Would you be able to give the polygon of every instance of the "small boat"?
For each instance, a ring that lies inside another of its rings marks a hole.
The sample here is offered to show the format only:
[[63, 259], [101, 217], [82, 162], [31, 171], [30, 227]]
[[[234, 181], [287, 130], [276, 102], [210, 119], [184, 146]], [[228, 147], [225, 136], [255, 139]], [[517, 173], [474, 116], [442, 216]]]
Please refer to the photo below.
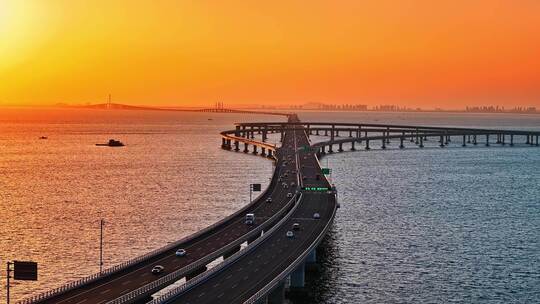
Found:
[[96, 146], [104, 146], [115, 147], [119, 147], [124, 146], [124, 144], [117, 140], [111, 139], [107, 142], [109, 143], [97, 143]]
[[46, 136], [41, 136], [38, 138], [43, 140], [44, 139], [48, 139], [48, 137]]

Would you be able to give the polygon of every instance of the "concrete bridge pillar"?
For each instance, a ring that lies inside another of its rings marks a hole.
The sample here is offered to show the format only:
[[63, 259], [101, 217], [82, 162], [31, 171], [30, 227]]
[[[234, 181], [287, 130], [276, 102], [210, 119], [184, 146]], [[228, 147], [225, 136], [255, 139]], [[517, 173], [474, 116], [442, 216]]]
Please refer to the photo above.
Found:
[[295, 287], [297, 288], [301, 287], [305, 287], [305, 263], [301, 263], [291, 274], [290, 277], [291, 287]]
[[239, 151], [239, 142], [235, 140], [234, 142], [235, 148], [234, 149], [235, 151]]
[[340, 137], [339, 131], [340, 132], [338, 128], [337, 130], [336, 128], [334, 137]]
[[243, 152], [246, 153], [248, 153], [249, 152], [248, 147], [249, 146], [248, 143], [244, 143], [244, 148]]
[[444, 140], [442, 134], [440, 137], [440, 146], [441, 148], [444, 147]]
[[240, 132], [240, 126], [236, 126], [235, 129], [235, 136], [238, 137], [239, 137], [241, 133]]
[[313, 249], [308, 255], [306, 258], [306, 262], [309, 263], [316, 263], [317, 261], [316, 249]]
[[352, 130], [349, 130], [349, 137], [352, 137]]
[[283, 129], [283, 125], [280, 130], [280, 142], [283, 142], [284, 133]]
[[319, 130], [317, 128], [316, 133], [317, 137], [319, 134]]
[[330, 144], [329, 145], [328, 153], [333, 153], [333, 144], [332, 143]]
[[320, 150], [322, 155], [326, 154], [325, 148], [324, 144], [323, 147], [322, 145], [320, 149], [322, 150]]
[[226, 142], [226, 147], [229, 151], [230, 150], [232, 149], [231, 140], [232, 139], [227, 139]]
[[369, 139], [366, 139], [365, 143], [366, 141], [365, 150], [370, 150], [369, 141]]
[[281, 282], [268, 294], [266, 303], [269, 304], [281, 304], [284, 302], [285, 298], [285, 282]]
[[410, 138], [410, 142], [415, 142], [414, 137], [414, 131], [411, 131], [410, 133], [411, 137]]
[[384, 149], [386, 149], [386, 144], [385, 146], [386, 141], [384, 137], [382, 140], [382, 144], [381, 148]]
[[473, 136], [473, 145], [477, 145], [477, 136], [475, 133]]
[[510, 146], [514, 146], [513, 139], [514, 135], [512, 133], [510, 136]]
[[265, 128], [262, 132], [262, 141], [265, 142], [266, 142], [267, 138], [267, 131]]
[[419, 148], [424, 148], [424, 143], [423, 145], [424, 139], [424, 137], [420, 137], [420, 143]]
[[536, 135], [536, 144], [534, 145], [539, 146], [539, 137], [540, 136]]
[[335, 133], [335, 125], [332, 125], [331, 131], [331, 135], [329, 136], [331, 136], [331, 140], [332, 142], [334, 141]]
[[351, 144], [351, 151], [355, 151], [356, 150], [355, 147], [355, 141], [352, 141]]
[[386, 141], [387, 144], [391, 143], [390, 142], [390, 136], [389, 138], [390, 134], [389, 127], [387, 127], [386, 136], [387, 136]]
[[325, 135], [323, 136], [328, 136], [328, 130], [325, 130]]
[[224, 138], [222, 138], [222, 144], [221, 146], [224, 150], [226, 147], [226, 139]]
[[273, 154], [273, 151], [269, 149], [268, 152], [268, 156], [267, 154], [268, 158], [272, 158]]
[[466, 147], [466, 135], [463, 135], [463, 138], [462, 147]]
[[471, 136], [469, 133], [467, 136], [467, 143], [469, 143], [470, 145], [471, 141]]
[[399, 148], [402, 149], [404, 148], [404, 137], [402, 137], [404, 136], [400, 137], [400, 144]]
[[505, 138], [505, 134], [501, 134], [501, 142], [500, 142], [503, 146], [506, 145]]
[[338, 153], [339, 152], [343, 152], [343, 150], [342, 143], [339, 143]]
[[261, 148], [261, 154], [260, 155], [264, 157], [265, 155], [266, 157], [266, 149], [262, 147]]
[[449, 141], [449, 137], [447, 134], [445, 137], [445, 145], [448, 145], [450, 140]]
[[530, 144], [530, 137], [527, 133], [526, 138], [526, 144]]
[[484, 145], [489, 146], [490, 146], [489, 139], [489, 134], [486, 134], [486, 144]]
[[415, 144], [418, 145], [419, 143], [419, 131], [420, 130], [416, 129], [416, 135]]
[[258, 154], [257, 147], [255, 144], [253, 147], [253, 152], [251, 153], [255, 154]]

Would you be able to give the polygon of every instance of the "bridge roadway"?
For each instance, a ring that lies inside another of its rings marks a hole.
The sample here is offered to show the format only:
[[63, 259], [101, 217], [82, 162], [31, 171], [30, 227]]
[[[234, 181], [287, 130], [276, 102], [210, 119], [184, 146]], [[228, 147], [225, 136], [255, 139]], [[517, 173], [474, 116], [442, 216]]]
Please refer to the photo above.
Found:
[[[296, 161], [288, 161], [284, 166], [282, 153], [278, 152], [276, 157], [278, 158], [276, 171], [269, 187], [269, 192], [262, 196], [249, 208], [226, 223], [199, 237], [181, 244], [163, 253], [99, 280], [47, 299], [39, 301], [34, 301], [30, 303], [69, 303], [78, 304], [105, 303], [139, 288], [172, 272], [183, 268], [207, 256], [244, 236], [250, 231], [259, 227], [268, 219], [286, 205], [288, 193], [295, 190], [281, 186], [275, 187], [278, 183], [276, 179], [287, 170], [296, 170]], [[245, 213], [255, 213], [258, 221], [252, 226], [244, 225]], [[165, 266], [164, 274], [159, 275], [151, 275], [151, 269], [157, 264]], [[298, 182], [294, 173], [282, 178], [283, 182], [297, 184]], [[287, 133], [283, 142], [285, 146], [293, 144], [293, 137], [291, 133]], [[179, 248], [185, 248], [188, 254], [184, 257], [175, 257], [175, 251]], [[272, 203], [264, 202], [269, 195], [272, 199]]]
[[[336, 205], [335, 195], [325, 192], [305, 192], [297, 207], [293, 212], [292, 216], [265, 240], [251, 251], [243, 255], [221, 271], [216, 273], [208, 279], [196, 285], [177, 296], [163, 301], [162, 303], [195, 303], [199, 304], [210, 303], [243, 303], [278, 277], [307, 249], [314, 243], [334, 216]], [[318, 180], [316, 174], [322, 176], [320, 166], [314, 154], [300, 149], [296, 152], [290, 147], [286, 147], [281, 150], [288, 154], [298, 153], [301, 180], [304, 186], [311, 187], [331, 187], [324, 177]], [[297, 146], [309, 145], [309, 141], [304, 131], [295, 131], [297, 136]], [[300, 231], [294, 231], [294, 238], [286, 238], [286, 232], [292, 229], [293, 223], [300, 223]], [[313, 219], [314, 212], [320, 213], [320, 219]]]

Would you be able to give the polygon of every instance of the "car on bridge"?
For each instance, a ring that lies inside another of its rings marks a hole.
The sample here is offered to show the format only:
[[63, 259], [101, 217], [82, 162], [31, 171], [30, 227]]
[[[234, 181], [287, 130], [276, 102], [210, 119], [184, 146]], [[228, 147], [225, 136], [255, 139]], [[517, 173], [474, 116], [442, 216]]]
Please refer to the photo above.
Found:
[[178, 249], [175, 253], [176, 256], [178, 257], [182, 257], [186, 255], [187, 253], [185, 249]]
[[292, 229], [295, 230], [300, 230], [300, 224], [299, 223], [295, 223], [292, 225]]
[[292, 198], [292, 196], [293, 196], [291, 192], [290, 192], [287, 194], [287, 198]]
[[253, 213], [249, 213], [247, 214], [246, 215], [245, 220], [245, 224], [248, 225], [253, 225], [255, 222], [255, 215]]
[[270, 197], [269, 196], [266, 200], [267, 203], [271, 203], [272, 202], [272, 198]]
[[164, 266], [160, 265], [157, 265], [153, 267], [151, 271], [152, 274], [157, 274], [155, 275], [162, 273], [164, 270]]
[[287, 238], [293, 238], [294, 237], [294, 233], [291, 231], [287, 231], [286, 234]]
[[313, 216], [314, 219], [320, 219], [320, 214], [318, 213], [314, 213]]

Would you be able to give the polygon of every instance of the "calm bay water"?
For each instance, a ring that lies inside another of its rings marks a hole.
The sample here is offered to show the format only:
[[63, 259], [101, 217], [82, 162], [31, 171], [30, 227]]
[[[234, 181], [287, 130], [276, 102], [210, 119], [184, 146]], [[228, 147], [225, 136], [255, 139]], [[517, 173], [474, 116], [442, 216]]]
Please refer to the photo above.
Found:
[[[524, 146], [515, 147], [483, 146], [460, 148], [460, 142], [443, 149], [436, 147], [437, 143], [431, 141], [425, 149], [414, 148], [399, 150], [395, 141], [386, 151], [378, 150], [339, 153], [323, 158], [322, 162], [333, 169], [332, 178], [338, 189], [341, 204], [332, 233], [326, 238], [323, 250], [318, 253], [322, 259], [322, 267], [317, 278], [309, 281], [308, 295], [293, 303], [534, 303], [540, 303], [540, 148]], [[462, 114], [354, 113], [326, 114], [325, 120], [382, 123], [458, 126], [540, 130], [540, 116]], [[302, 121], [321, 119], [318, 113], [304, 113]], [[314, 141], [325, 139], [314, 137]]]
[[[14, 300], [98, 271], [99, 219], [105, 218], [105, 264], [110, 266], [141, 254], [192, 233], [232, 213], [249, 200], [249, 182], [268, 183], [273, 164], [259, 157], [220, 150], [219, 131], [232, 128], [237, 121], [275, 121], [280, 117], [223, 114], [126, 111], [0, 109], [0, 262], [17, 259], [38, 261], [40, 270], [39, 282], [17, 283], [13, 289]], [[324, 159], [333, 170], [333, 179], [338, 188], [341, 204], [332, 232], [325, 241], [320, 277], [309, 282], [308, 295], [293, 303], [539, 303], [540, 296], [540, 149], [527, 147], [428, 148], [399, 150], [394, 146], [389, 150], [335, 154]], [[336, 121], [508, 128], [540, 130], [540, 116], [418, 113], [334, 113], [300, 112], [300, 119], [307, 121]], [[96, 147], [94, 143], [107, 141], [110, 137], [122, 140], [128, 146], [121, 148]], [[37, 140], [42, 135], [49, 136], [48, 140]]]

